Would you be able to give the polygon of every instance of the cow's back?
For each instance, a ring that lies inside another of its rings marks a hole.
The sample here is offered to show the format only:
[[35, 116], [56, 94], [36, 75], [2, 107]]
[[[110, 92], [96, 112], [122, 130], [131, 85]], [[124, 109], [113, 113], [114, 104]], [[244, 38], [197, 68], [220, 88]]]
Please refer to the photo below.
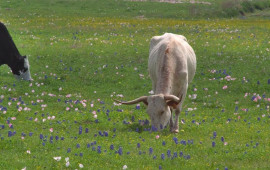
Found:
[[[171, 78], [176, 82], [170, 82], [174, 84], [178, 84], [178, 78], [176, 73], [185, 72], [188, 74], [188, 82], [191, 82], [195, 74], [196, 66], [196, 57], [194, 52], [191, 46], [187, 42], [186, 38], [184, 36], [168, 33], [163, 34], [165, 35], [160, 36], [156, 36], [151, 39], [150, 47], [148, 64], [149, 74], [152, 81], [154, 92], [160, 81], [158, 80], [163, 74], [160, 67], [167, 67], [167, 70], [170, 70], [176, 76]], [[171, 60], [169, 64], [165, 62], [166, 60], [165, 56]], [[161, 80], [164, 82], [165, 80]]]
[[19, 52], [16, 47], [6, 27], [3, 23], [0, 22], [0, 64], [6, 64], [6, 60], [9, 58], [14, 57], [18, 57], [20, 56]]

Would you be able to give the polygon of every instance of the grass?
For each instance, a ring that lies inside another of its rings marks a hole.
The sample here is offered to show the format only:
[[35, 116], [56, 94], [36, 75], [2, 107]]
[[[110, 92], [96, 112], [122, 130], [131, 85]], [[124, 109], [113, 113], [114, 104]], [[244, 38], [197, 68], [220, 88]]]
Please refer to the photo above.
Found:
[[[125, 165], [130, 169], [226, 169], [269, 169], [269, 163], [269, 101], [270, 96], [269, 47], [269, 37], [267, 33], [270, 28], [269, 20], [253, 16], [249, 19], [243, 20], [237, 18], [229, 19], [206, 19], [190, 16], [187, 7], [191, 4], [170, 4], [110, 1], [36, 1], [11, 1], [0, 1], [0, 20], [6, 24], [21, 54], [29, 57], [33, 82], [19, 82], [15, 80], [7, 66], [0, 66], [1, 86], [0, 103], [0, 165], [1, 169], [74, 169], [78, 169], [81, 163], [85, 169], [121, 169]], [[124, 95], [124, 101], [148, 94], [151, 89], [151, 83], [147, 70], [148, 52], [149, 42], [152, 36], [163, 34], [165, 31], [185, 35], [196, 53], [198, 62], [196, 75], [188, 90], [188, 95], [197, 94], [197, 98], [186, 97], [181, 117], [180, 134], [172, 134], [166, 129], [162, 132], [150, 132], [146, 130], [149, 126], [145, 120], [149, 118], [145, 111], [146, 107], [141, 104], [139, 110], [134, 106], [114, 106], [111, 96]], [[224, 78], [228, 75], [237, 79], [228, 81]], [[66, 167], [66, 157], [69, 157], [70, 166]], [[60, 161], [53, 160], [58, 156], [62, 157]], [[210, 6], [199, 6], [205, 10]], [[154, 153], [148, 152], [151, 147]], [[93, 112], [98, 116], [95, 120]], [[172, 155], [177, 152], [177, 158]], [[143, 9], [141, 14], [138, 9]], [[168, 11], [163, 13], [158, 10]]]

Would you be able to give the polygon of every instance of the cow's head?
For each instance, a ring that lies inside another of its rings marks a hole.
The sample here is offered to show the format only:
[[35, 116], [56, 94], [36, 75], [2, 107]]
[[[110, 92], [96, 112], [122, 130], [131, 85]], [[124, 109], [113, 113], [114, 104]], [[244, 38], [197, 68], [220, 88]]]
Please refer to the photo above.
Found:
[[128, 105], [132, 104], [136, 104], [140, 102], [142, 102], [147, 105], [147, 112], [151, 120], [152, 129], [155, 130], [162, 130], [168, 123], [170, 119], [171, 115], [171, 108], [176, 108], [179, 103], [180, 103], [181, 99], [173, 95], [169, 95], [157, 94], [159, 95], [143, 96], [141, 97], [131, 101], [125, 102], [120, 102], [122, 101], [114, 100], [120, 103]]
[[30, 72], [30, 67], [28, 59], [26, 56], [22, 56], [17, 62], [16, 60], [16, 65], [12, 70], [13, 73], [18, 80], [26, 80], [30, 81], [32, 80]]

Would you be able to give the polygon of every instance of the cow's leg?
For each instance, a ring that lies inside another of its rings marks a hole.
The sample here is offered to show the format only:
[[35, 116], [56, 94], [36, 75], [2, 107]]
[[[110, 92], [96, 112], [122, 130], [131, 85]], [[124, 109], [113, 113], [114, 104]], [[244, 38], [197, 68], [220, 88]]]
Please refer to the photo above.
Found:
[[182, 110], [182, 105], [186, 96], [188, 85], [187, 80], [186, 82], [182, 88], [179, 96], [182, 96], [180, 97], [181, 99], [181, 100], [176, 109], [175, 114], [175, 120], [173, 128], [172, 127], [171, 132], [176, 133], [180, 132], [179, 131], [179, 117], [180, 113]]
[[174, 110], [170, 109], [171, 111], [170, 124], [170, 130], [172, 131], [174, 126], [173, 121], [173, 111]]
[[180, 110], [178, 109], [176, 109], [175, 114], [175, 120], [174, 125], [171, 129], [171, 132], [176, 133], [180, 132], [179, 131], [179, 120]]

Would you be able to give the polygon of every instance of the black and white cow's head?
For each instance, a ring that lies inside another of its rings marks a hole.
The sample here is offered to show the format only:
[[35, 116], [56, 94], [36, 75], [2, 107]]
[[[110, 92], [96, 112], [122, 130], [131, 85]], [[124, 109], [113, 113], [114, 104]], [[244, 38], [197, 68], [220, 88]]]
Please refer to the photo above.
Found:
[[19, 58], [21, 59], [16, 60], [14, 64], [16, 65], [13, 68], [12, 66], [12, 71], [15, 76], [18, 80], [27, 80], [31, 81], [32, 80], [30, 72], [30, 67], [28, 59], [26, 56], [22, 56], [22, 57]]

